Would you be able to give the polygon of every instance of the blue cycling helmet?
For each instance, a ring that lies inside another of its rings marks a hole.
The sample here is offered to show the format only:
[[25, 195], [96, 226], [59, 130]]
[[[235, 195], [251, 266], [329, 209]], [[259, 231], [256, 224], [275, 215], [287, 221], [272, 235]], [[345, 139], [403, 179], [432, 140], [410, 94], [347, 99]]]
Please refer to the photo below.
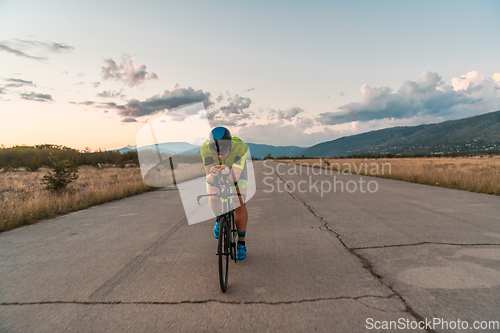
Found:
[[217, 155], [220, 153], [224, 153], [226, 150], [230, 150], [232, 143], [232, 137], [228, 129], [224, 127], [216, 127], [210, 132], [209, 139], [209, 146], [212, 152]]

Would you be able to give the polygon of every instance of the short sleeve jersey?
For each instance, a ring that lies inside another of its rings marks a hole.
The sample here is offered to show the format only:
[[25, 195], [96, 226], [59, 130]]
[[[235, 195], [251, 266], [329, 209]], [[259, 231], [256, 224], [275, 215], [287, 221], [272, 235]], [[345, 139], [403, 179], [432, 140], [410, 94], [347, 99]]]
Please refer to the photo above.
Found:
[[202, 145], [200, 149], [201, 156], [203, 160], [204, 167], [215, 165], [219, 165], [224, 164], [230, 168], [235, 167], [240, 169], [244, 169], [246, 159], [247, 155], [248, 149], [247, 145], [240, 139], [236, 137], [232, 137], [232, 142], [231, 149], [229, 154], [225, 160], [220, 160], [217, 155], [212, 152], [209, 146], [209, 140], [206, 140]]

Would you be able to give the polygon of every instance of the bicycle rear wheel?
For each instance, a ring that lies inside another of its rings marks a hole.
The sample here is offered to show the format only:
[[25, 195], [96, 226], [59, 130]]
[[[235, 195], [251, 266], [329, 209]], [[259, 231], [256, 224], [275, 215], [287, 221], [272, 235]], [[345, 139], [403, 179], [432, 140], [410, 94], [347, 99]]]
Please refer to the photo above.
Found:
[[223, 293], [225, 293], [227, 289], [228, 275], [228, 266], [230, 253], [229, 252], [229, 240], [227, 236], [228, 232], [227, 231], [227, 221], [225, 216], [220, 221], [219, 227], [218, 248], [219, 275], [220, 282], [220, 286]]

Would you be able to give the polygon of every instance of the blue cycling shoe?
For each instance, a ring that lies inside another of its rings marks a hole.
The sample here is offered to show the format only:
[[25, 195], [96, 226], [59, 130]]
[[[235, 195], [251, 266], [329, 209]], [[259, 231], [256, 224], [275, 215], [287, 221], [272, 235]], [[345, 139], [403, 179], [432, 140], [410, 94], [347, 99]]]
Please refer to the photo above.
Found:
[[219, 222], [217, 219], [214, 226], [214, 236], [217, 240], [218, 239], [219, 229]]
[[238, 260], [242, 260], [246, 258], [246, 246], [239, 244], [237, 246], [237, 252], [236, 259]]

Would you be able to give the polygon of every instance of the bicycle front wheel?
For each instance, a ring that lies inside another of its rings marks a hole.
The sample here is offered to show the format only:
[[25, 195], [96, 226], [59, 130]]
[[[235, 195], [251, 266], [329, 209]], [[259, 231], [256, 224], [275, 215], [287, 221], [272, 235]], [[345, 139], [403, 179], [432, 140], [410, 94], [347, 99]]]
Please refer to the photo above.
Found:
[[231, 260], [234, 260], [236, 264], [236, 251], [237, 253], [236, 246], [236, 242], [237, 230], [236, 225], [234, 219], [234, 210], [229, 213], [230, 220], [228, 224], [231, 227], [228, 230], [227, 235], [228, 233], [228, 239], [230, 240], [229, 245], [230, 254]]
[[228, 232], [227, 231], [227, 222], [224, 216], [220, 221], [219, 227], [218, 244], [218, 254], [219, 272], [220, 286], [223, 293], [225, 293], [227, 289], [228, 275], [229, 251], [229, 240], [227, 236]]

